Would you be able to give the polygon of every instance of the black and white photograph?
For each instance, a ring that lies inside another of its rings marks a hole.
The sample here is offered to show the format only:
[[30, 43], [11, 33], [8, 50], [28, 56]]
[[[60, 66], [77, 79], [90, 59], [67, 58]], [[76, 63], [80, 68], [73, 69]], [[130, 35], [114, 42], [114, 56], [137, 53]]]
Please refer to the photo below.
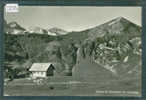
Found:
[[18, 11], [16, 12], [4, 12], [4, 82], [4, 96], [114, 96], [141, 97], [142, 85], [141, 86], [142, 76], [142, 43], [141, 39], [142, 33], [142, 26], [141, 24], [142, 16], [141, 12], [142, 8], [137, 6], [126, 7], [114, 6], [19, 6]]

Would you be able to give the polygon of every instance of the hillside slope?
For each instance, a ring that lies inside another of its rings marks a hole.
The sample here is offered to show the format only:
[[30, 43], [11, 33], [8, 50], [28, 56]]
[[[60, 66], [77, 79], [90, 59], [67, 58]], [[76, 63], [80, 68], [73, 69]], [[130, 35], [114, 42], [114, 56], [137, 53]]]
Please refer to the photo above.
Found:
[[[19, 67], [24, 64], [28, 69], [31, 65], [30, 63], [39, 62], [53, 62], [56, 66], [57, 72], [61, 75], [71, 75], [73, 68], [73, 75], [84, 75], [90, 76], [91, 73], [95, 76], [103, 75], [101, 73], [106, 76], [124, 77], [126, 75], [139, 75], [141, 71], [141, 27], [137, 25], [122, 17], [117, 18], [98, 26], [83, 31], [77, 32], [74, 31], [66, 33], [66, 31], [52, 29], [51, 32], [61, 31], [63, 35], [51, 36], [47, 34], [37, 34], [37, 30], [35, 33], [24, 32], [25, 30], [17, 24], [10, 26], [10, 24], [5, 23], [6, 30], [5, 33], [9, 30], [15, 30], [20, 29], [19, 34], [13, 34], [13, 31], [10, 31], [9, 34], [5, 34], [5, 56], [6, 62], [11, 63], [16, 63], [12, 66], [19, 65]], [[26, 64], [30, 62], [29, 65]]]

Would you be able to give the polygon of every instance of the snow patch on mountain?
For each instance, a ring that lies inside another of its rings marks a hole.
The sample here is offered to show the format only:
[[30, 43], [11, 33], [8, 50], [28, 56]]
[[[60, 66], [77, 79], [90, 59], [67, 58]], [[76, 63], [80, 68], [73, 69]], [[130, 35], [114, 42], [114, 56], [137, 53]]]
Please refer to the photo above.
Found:
[[48, 34], [51, 35], [55, 35], [53, 36], [57, 35], [55, 36], [62, 35], [66, 35], [68, 32], [62, 29], [55, 27], [48, 29]]

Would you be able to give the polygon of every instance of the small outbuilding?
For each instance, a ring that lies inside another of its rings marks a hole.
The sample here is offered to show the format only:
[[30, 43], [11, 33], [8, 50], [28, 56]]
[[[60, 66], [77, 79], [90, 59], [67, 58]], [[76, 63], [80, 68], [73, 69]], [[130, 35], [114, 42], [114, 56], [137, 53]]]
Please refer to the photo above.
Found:
[[32, 78], [36, 78], [39, 77], [42, 78], [40, 77], [44, 78], [49, 76], [53, 76], [54, 74], [55, 67], [54, 67], [52, 63], [33, 63], [33, 64], [29, 70], [32, 74], [31, 75]]

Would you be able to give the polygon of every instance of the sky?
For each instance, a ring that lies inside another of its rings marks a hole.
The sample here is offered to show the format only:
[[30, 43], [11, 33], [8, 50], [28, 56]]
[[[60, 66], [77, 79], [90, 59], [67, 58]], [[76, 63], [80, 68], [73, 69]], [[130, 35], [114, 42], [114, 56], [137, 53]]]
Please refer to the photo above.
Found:
[[31, 27], [40, 27], [46, 29], [57, 27], [63, 29], [67, 31], [79, 31], [94, 27], [104, 23], [118, 17], [123, 17], [131, 21], [132, 22], [141, 26], [141, 7], [105, 7], [87, 6], [20, 6], [19, 8], [19, 12], [15, 13], [6, 13], [5, 11], [5, 17], [4, 15], [5, 20], [9, 23], [10, 22], [15, 21], [23, 27], [27, 29], [28, 29]]

